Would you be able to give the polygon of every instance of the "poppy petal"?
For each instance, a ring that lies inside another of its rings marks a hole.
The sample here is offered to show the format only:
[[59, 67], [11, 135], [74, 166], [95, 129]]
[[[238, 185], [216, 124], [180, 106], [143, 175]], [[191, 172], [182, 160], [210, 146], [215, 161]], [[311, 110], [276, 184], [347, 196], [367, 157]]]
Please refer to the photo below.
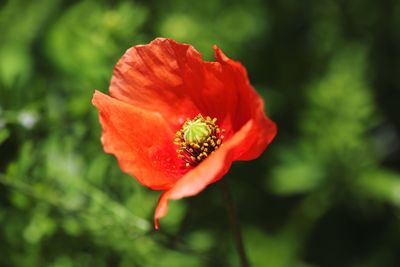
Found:
[[105, 152], [114, 154], [118, 160], [120, 166], [123, 171], [133, 176], [142, 184], [156, 190], [164, 190], [169, 188], [183, 175], [181, 167], [181, 160], [176, 157], [176, 146], [170, 141], [174, 139], [174, 133], [162, 117], [157, 113], [139, 108], [128, 104], [97, 91], [96, 91], [93, 97], [92, 102], [99, 110], [101, 124], [103, 129], [102, 138], [101, 138]]
[[235, 152], [234, 160], [252, 160], [260, 156], [261, 154], [273, 140], [277, 133], [277, 129], [276, 124], [265, 115], [263, 106], [264, 107], [263, 101], [260, 97], [254, 117], [252, 120], [253, 122], [251, 129], [249, 130], [247, 138], [237, 145]]
[[110, 86], [110, 95], [127, 103], [160, 113], [170, 124], [174, 124], [176, 128], [180, 126], [187, 117], [191, 117], [199, 113], [198, 109], [191, 100], [190, 96], [184, 87], [181, 66], [179, 65], [178, 58], [186, 58], [190, 45], [177, 44], [173, 41], [168, 39], [158, 38], [147, 45], [140, 45], [129, 48], [115, 66], [113, 75]]
[[235, 82], [240, 101], [235, 116], [235, 120], [233, 123], [233, 128], [242, 126], [243, 120], [248, 120], [249, 115], [254, 122], [253, 126], [246, 140], [237, 147], [235, 160], [251, 160], [257, 158], [273, 140], [277, 133], [277, 129], [276, 124], [265, 115], [264, 110], [264, 101], [256, 91], [250, 84], [246, 70], [242, 64], [229, 58], [216, 46], [214, 46], [215, 56], [216, 60], [229, 70], [231, 77]]
[[[245, 68], [239, 62], [229, 59], [218, 47], [214, 46], [216, 63], [204, 61], [199, 53], [190, 45], [177, 43], [170, 39], [158, 38], [147, 45], [141, 45], [130, 48], [115, 66], [110, 86], [111, 97], [96, 91], [92, 101], [100, 112], [100, 121], [103, 128], [102, 141], [105, 152], [115, 155], [123, 171], [134, 176], [141, 183], [155, 190], [165, 190], [161, 196], [154, 216], [156, 228], [159, 227], [158, 220], [167, 213], [169, 199], [179, 199], [197, 194], [208, 185], [221, 179], [229, 169], [233, 161], [254, 159], [260, 155], [276, 135], [277, 127], [264, 113], [264, 101], [250, 84]], [[184, 168], [184, 162], [178, 158], [174, 142], [175, 134], [182, 126], [186, 118], [192, 118], [198, 114], [217, 118], [219, 127], [225, 130], [223, 145], [198, 165], [194, 167]]]
[[[160, 113], [172, 125], [178, 130], [187, 117], [191, 118], [200, 113], [206, 116], [216, 117], [226, 130], [230, 130], [232, 121], [236, 119], [236, 110], [240, 96], [230, 71], [218, 62], [208, 62], [203, 60], [200, 53], [190, 45], [177, 43], [170, 39], [158, 38], [147, 45], [141, 45], [129, 48], [116, 65], [110, 87], [110, 95], [127, 103]], [[241, 120], [241, 126], [250, 118], [249, 113], [245, 120]]]
[[237, 152], [235, 150], [240, 144], [244, 142], [251, 131], [253, 127], [253, 121], [249, 121], [233, 137], [195, 168], [190, 171], [183, 177], [179, 180], [176, 183], [172, 188], [162, 194], [159, 200], [154, 219], [156, 229], [159, 229], [159, 219], [167, 214], [168, 202], [171, 199], [176, 200], [185, 197], [193, 196], [197, 194], [210, 184], [219, 180], [228, 171]]

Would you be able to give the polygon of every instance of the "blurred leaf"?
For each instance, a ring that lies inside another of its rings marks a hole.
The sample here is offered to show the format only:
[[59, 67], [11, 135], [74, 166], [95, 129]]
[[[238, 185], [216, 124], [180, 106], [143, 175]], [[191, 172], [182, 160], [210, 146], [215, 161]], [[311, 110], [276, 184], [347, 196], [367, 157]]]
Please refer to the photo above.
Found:
[[266, 33], [268, 29], [268, 17], [265, 9], [258, 8], [259, 3], [255, 0], [252, 5], [233, 5], [228, 9], [225, 8], [225, 4], [221, 1], [216, 1], [212, 4], [206, 5], [202, 4], [197, 8], [193, 8], [193, 3], [171, 0], [167, 2], [177, 6], [178, 12], [173, 12], [165, 14], [159, 25], [159, 34], [162, 36], [173, 38], [179, 41], [192, 44], [200, 51], [204, 54], [205, 58], [212, 58], [212, 53], [211, 46], [215, 44], [224, 49], [230, 56], [234, 56], [243, 51], [243, 44], [250, 44], [259, 36]]
[[[72, 75], [78, 80], [99, 79], [108, 80], [110, 76], [112, 68], [122, 51], [132, 45], [134, 40], [142, 40], [136, 33], [146, 19], [146, 10], [138, 5], [127, 2], [123, 2], [112, 8], [108, 6], [99, 4], [94, 1], [83, 1], [74, 5], [68, 9], [52, 28], [48, 37], [46, 51], [51, 59], [67, 74]], [[83, 102], [80, 101], [76, 103], [78, 105]]]
[[47, 216], [48, 211], [46, 206], [42, 205], [37, 206], [33, 216], [30, 222], [25, 229], [23, 234], [25, 239], [30, 243], [36, 243], [40, 241], [44, 236], [52, 234], [55, 230], [56, 226], [53, 220]]
[[1, 129], [0, 130], [0, 145], [10, 136], [10, 132], [5, 128]]
[[375, 170], [367, 172], [360, 180], [359, 184], [360, 188], [359, 193], [361, 194], [365, 194], [369, 197], [371, 197], [380, 201], [391, 203], [399, 207], [400, 207], [400, 174], [387, 170]]
[[282, 164], [274, 168], [271, 179], [268, 179], [268, 185], [274, 193], [281, 194], [288, 194], [305, 193], [317, 189], [320, 184], [323, 180], [324, 175], [319, 158], [309, 151], [307, 152], [307, 144], [306, 142], [302, 148], [301, 147], [299, 155], [294, 153], [288, 148], [282, 152], [281, 156]]
[[47, 0], [40, 0], [28, 3], [22, 0], [8, 1], [0, 12], [0, 27], [2, 30], [2, 36], [3, 40], [0, 44], [0, 83], [9, 88], [17, 83], [24, 84], [32, 74], [32, 66], [33, 64], [31, 51], [33, 42], [39, 33], [40, 29], [57, 6], [59, 1]]
[[[341, 50], [333, 57], [325, 75], [309, 86], [308, 91], [309, 108], [301, 115], [299, 122], [302, 134], [295, 147], [286, 147], [281, 150], [281, 163], [274, 168], [272, 179], [267, 181], [276, 193], [284, 194], [293, 193], [302, 193], [312, 190], [318, 190], [323, 183], [340, 183], [343, 188], [343, 182], [358, 179], [354, 176], [373, 165], [375, 158], [372, 145], [366, 145], [366, 141], [373, 138], [367, 136], [368, 131], [376, 124], [377, 117], [374, 113], [371, 94], [364, 77], [365, 52], [364, 48], [357, 45], [352, 45]], [[340, 170], [341, 177], [337, 177], [335, 170]], [[335, 179], [333, 182], [328, 179]]]

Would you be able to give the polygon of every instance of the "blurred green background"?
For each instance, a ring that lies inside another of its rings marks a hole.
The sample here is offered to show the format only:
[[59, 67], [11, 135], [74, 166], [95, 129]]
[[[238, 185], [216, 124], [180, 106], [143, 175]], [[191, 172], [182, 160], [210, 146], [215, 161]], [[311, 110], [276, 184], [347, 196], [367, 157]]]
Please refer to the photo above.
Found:
[[261, 158], [251, 162], [236, 163], [227, 176], [236, 202], [244, 233], [245, 244], [253, 266], [282, 267], [380, 267], [400, 266], [400, 111], [400, 1], [392, 0], [321, 0], [249, 1], [205, 0], [200, 1], [170, 0], [132, 1], [2, 0], [0, 7], [0, 266], [38, 266], [61, 267], [84, 266], [185, 266], [239, 266], [219, 189], [213, 184], [198, 196], [172, 203], [169, 215], [163, 220], [160, 233], [153, 230], [152, 217], [159, 193], [146, 189], [120, 170], [114, 157], [104, 154], [99, 140], [100, 134], [97, 111], [90, 103], [95, 88], [106, 92], [114, 64], [129, 46], [148, 42], [159, 36], [168, 37], [194, 45], [208, 59], [212, 59], [212, 45], [217, 44], [231, 57], [240, 61], [247, 67], [251, 81], [266, 101], [268, 113], [279, 125], [279, 135]]

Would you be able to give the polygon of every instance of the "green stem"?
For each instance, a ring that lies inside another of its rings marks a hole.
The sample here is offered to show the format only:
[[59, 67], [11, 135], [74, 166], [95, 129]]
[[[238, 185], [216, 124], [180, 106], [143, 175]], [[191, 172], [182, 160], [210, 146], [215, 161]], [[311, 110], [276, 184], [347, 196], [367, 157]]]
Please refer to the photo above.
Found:
[[222, 193], [225, 205], [228, 215], [233, 236], [234, 236], [236, 248], [239, 255], [240, 260], [241, 264], [241, 267], [250, 267], [249, 262], [246, 254], [242, 237], [240, 224], [238, 219], [237, 214], [234, 203], [233, 204], [233, 199], [226, 181], [222, 180], [219, 183]]

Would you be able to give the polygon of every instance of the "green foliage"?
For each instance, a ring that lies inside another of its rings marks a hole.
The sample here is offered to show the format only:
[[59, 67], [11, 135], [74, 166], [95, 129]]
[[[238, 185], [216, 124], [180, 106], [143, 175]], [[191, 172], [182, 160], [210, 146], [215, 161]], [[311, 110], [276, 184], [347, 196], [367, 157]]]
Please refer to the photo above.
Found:
[[[156, 24], [156, 33], [162, 36], [167, 36], [183, 42], [192, 44], [209, 59], [213, 56], [210, 46], [214, 44], [224, 48], [232, 57], [237, 55], [238, 53], [245, 52], [243, 44], [259, 40], [268, 28], [268, 15], [265, 9], [263, 9], [260, 1], [250, 1], [250, 5], [244, 5], [239, 1], [233, 1], [226, 9], [226, 3], [221, 0], [204, 2], [204, 1], [199, 2], [176, 0], [169, 0], [157, 2], [156, 9], [160, 11], [160, 17]], [[171, 12], [162, 12], [166, 7], [175, 6]]]
[[97, 111], [90, 103], [95, 88], [106, 92], [114, 64], [128, 47], [147, 42], [160, 35], [193, 44], [208, 59], [212, 59], [212, 45], [217, 44], [230, 56], [243, 62], [254, 85], [265, 99], [268, 113], [279, 125], [278, 137], [261, 158], [252, 162], [236, 164], [227, 176], [235, 196], [249, 256], [253, 266], [291, 267], [336, 266], [360, 267], [399, 266], [398, 247], [400, 243], [399, 213], [400, 203], [400, 166], [398, 97], [400, 92], [396, 72], [399, 68], [398, 37], [400, 4], [395, 1], [355, 1], [313, 0], [303, 3], [299, 1], [186, 1], [182, 0], [150, 1], [84, 1], [44, 0], [34, 1], [10, 0], [0, 4], [0, 189], [0, 266], [40, 266], [59, 267], [82, 266], [186, 266], [238, 266], [238, 261], [217, 187], [213, 185], [197, 197], [173, 202], [159, 232], [153, 230], [152, 217], [159, 193], [146, 189], [121, 171], [116, 160], [102, 151]]
[[[308, 109], [303, 112], [299, 119], [300, 137], [296, 140], [297, 146], [292, 145], [281, 152], [282, 164], [276, 166], [271, 182], [274, 190], [281, 193], [299, 193], [311, 190], [320, 190], [328, 181], [351, 182], [355, 180], [357, 176], [370, 169], [376, 161], [370, 139], [367, 134], [376, 121], [376, 113], [373, 109], [371, 91], [367, 86], [364, 68], [365, 64], [365, 52], [358, 46], [351, 46], [340, 50], [332, 59], [326, 74], [305, 89], [308, 102]], [[341, 170], [338, 178], [336, 170]]]

